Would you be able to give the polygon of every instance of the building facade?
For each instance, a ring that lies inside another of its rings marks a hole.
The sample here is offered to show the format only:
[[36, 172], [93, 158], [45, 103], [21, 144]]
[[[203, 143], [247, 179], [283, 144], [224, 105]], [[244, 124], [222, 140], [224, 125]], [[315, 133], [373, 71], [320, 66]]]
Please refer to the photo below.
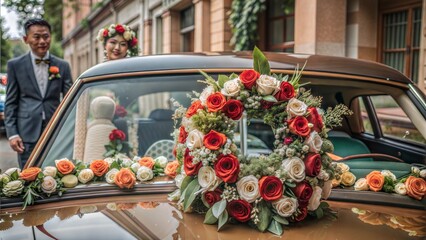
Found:
[[[289, 0], [266, 0], [266, 10], [259, 14], [257, 29], [259, 40], [257, 44], [263, 51], [277, 51], [338, 56], [356, 58], [380, 62], [396, 68], [414, 80], [422, 90], [426, 91], [425, 83], [426, 67], [425, 55], [426, 45], [426, 15], [426, 0]], [[104, 61], [103, 45], [95, 39], [99, 29], [113, 23], [127, 24], [134, 29], [139, 40], [140, 55], [160, 54], [178, 52], [209, 52], [232, 51], [234, 47], [230, 43], [232, 31], [228, 21], [232, 0], [78, 0], [72, 1], [64, 0], [63, 39], [64, 57], [72, 66], [73, 76], [77, 76], [90, 67]]]

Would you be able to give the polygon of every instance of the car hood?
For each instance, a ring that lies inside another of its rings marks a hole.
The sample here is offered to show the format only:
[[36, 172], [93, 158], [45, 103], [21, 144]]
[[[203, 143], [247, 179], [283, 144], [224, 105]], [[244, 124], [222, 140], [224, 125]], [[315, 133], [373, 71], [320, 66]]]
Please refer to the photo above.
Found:
[[0, 215], [0, 235], [2, 239], [150, 239], [276, 239], [280, 238], [291, 239], [420, 239], [426, 235], [426, 216], [423, 210], [415, 210], [359, 204], [335, 202], [328, 202], [338, 218], [326, 217], [320, 219], [310, 219], [301, 223], [294, 223], [289, 226], [285, 226], [283, 236], [277, 236], [268, 232], [261, 233], [245, 224], [226, 224], [218, 233], [216, 225], [203, 224], [204, 216], [196, 213], [184, 213], [179, 210], [176, 203], [167, 201], [167, 194], [156, 194], [154, 195], [141, 195], [119, 196], [104, 198], [83, 199], [63, 202], [58, 202], [32, 206], [23, 211], [18, 208], [10, 209]]

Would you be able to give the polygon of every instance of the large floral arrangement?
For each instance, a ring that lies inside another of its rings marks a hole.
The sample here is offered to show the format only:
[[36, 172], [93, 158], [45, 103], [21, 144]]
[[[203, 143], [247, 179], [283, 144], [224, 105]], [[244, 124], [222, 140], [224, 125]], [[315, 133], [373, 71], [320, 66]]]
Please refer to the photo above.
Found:
[[128, 56], [137, 56], [139, 51], [137, 46], [138, 40], [137, 40], [135, 32], [127, 25], [121, 24], [112, 24], [108, 27], [107, 27], [100, 29], [97, 36], [97, 40], [101, 42], [105, 45], [106, 41], [110, 38], [115, 36], [118, 34], [123, 36], [123, 37], [127, 42], [129, 47], [128, 50]]
[[[176, 180], [179, 189], [169, 196], [178, 201], [185, 212], [195, 211], [205, 213], [205, 224], [218, 224], [218, 230], [229, 221], [234, 221], [247, 223], [261, 231], [267, 230], [278, 235], [282, 234], [282, 224], [302, 221], [309, 214], [322, 217], [328, 206], [325, 202], [321, 203], [321, 199], [327, 198], [331, 189], [331, 181], [334, 177], [335, 167], [326, 153], [333, 150], [331, 142], [326, 139], [328, 129], [340, 125], [342, 115], [351, 114], [347, 107], [340, 105], [326, 111], [320, 110], [321, 98], [315, 97], [299, 83], [301, 72], [297, 68], [292, 76], [271, 74], [269, 63], [261, 51], [256, 48], [253, 52], [254, 69], [245, 70], [239, 75], [234, 74], [230, 76], [218, 75], [218, 81], [202, 72], [206, 79], [207, 87], [193, 98], [191, 106], [187, 109], [181, 106], [176, 110], [175, 117], [181, 124], [176, 127], [175, 136], [176, 145], [175, 152], [182, 169]], [[245, 111], [249, 120], [254, 118], [261, 119], [272, 128], [275, 135], [275, 148], [270, 155], [248, 158], [239, 155], [239, 151], [232, 139], [237, 122]]]
[[67, 188], [73, 188], [80, 184], [87, 184], [97, 182], [105, 182], [116, 185], [120, 188], [128, 189], [133, 188], [136, 183], [150, 181], [156, 176], [164, 174], [175, 178], [178, 165], [177, 161], [169, 162], [167, 158], [161, 156], [154, 159], [148, 156], [142, 157], [136, 156], [132, 159], [122, 154], [116, 154], [115, 156], [93, 161], [89, 164], [85, 164], [80, 161], [75, 161], [64, 158], [55, 161], [55, 166], [47, 166], [42, 169], [38, 167], [32, 167], [22, 170], [18, 168], [10, 168], [0, 175], [0, 197], [22, 197], [24, 201], [23, 206], [25, 210], [27, 205], [32, 205], [37, 198], [42, 198], [49, 197], [54, 194], [61, 196]]

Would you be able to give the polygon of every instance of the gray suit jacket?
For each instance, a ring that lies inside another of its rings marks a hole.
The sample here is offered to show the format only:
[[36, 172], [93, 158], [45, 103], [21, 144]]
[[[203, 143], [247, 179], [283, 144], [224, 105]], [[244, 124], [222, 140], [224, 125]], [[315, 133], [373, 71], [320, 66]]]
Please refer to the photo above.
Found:
[[61, 77], [49, 80], [44, 98], [39, 89], [31, 61], [30, 53], [29, 53], [8, 61], [7, 68], [8, 83], [7, 84], [5, 108], [5, 125], [7, 137], [19, 134], [23, 141], [29, 143], [36, 143], [41, 134], [42, 124], [42, 113], [44, 109], [46, 120], [49, 120], [60, 103], [60, 94], [65, 95], [72, 84], [72, 79], [69, 64], [63, 60], [50, 54], [50, 66], [55, 66], [59, 68]]

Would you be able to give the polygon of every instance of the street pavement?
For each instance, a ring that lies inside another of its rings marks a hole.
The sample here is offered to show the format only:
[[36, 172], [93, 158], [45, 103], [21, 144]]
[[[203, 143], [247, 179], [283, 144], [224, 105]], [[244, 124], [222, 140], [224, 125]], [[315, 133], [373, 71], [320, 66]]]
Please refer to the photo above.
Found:
[[14, 167], [18, 167], [17, 154], [17, 153], [12, 150], [7, 139], [4, 131], [0, 131], [0, 166], [1, 172], [3, 172], [9, 168]]

